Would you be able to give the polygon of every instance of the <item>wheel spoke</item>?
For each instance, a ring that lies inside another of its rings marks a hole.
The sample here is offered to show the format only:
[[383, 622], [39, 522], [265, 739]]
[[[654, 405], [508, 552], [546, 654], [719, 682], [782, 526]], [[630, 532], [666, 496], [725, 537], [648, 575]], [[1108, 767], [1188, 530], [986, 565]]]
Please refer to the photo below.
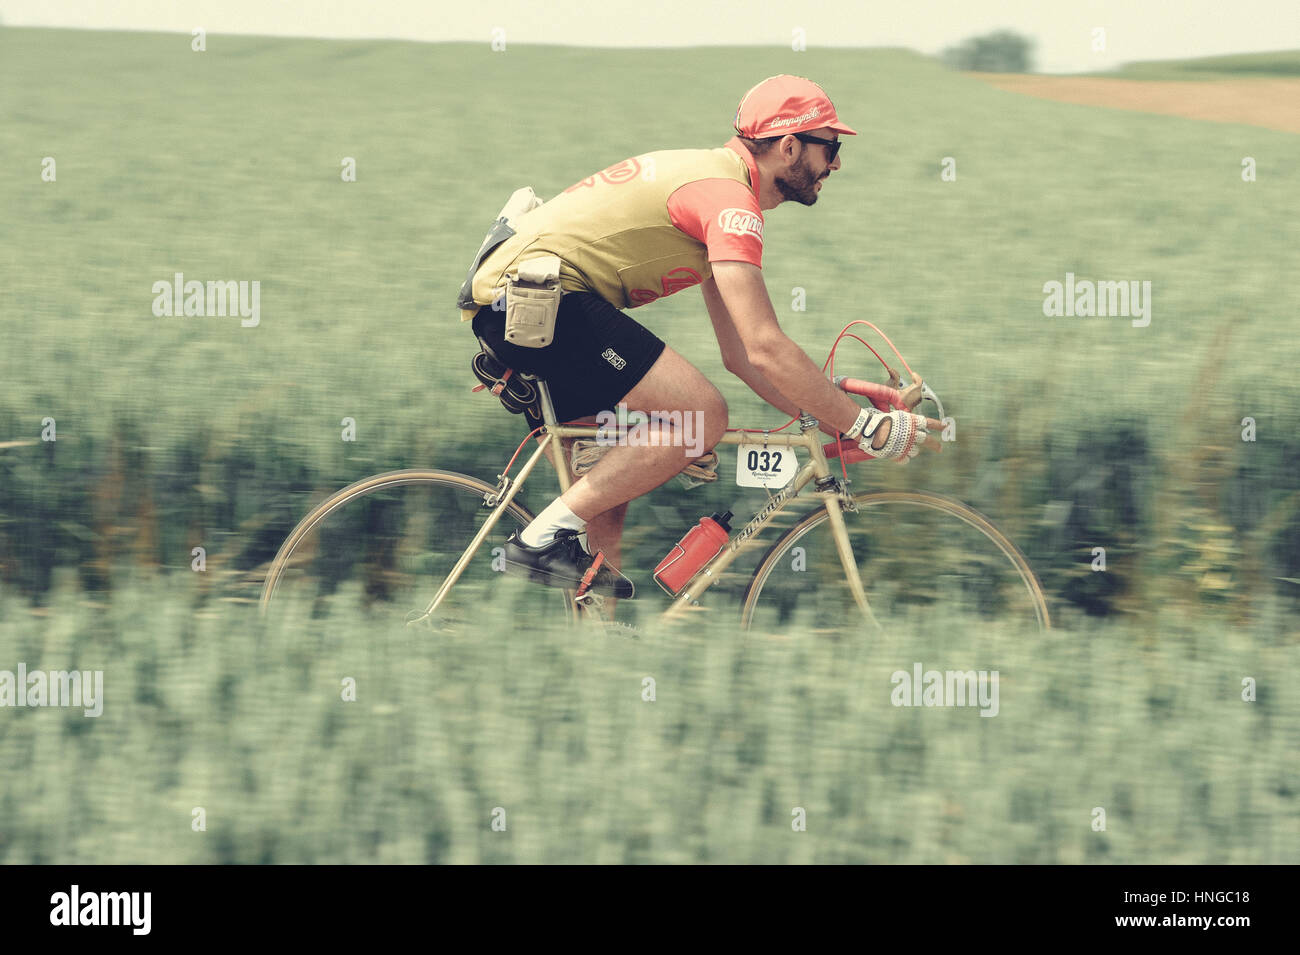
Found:
[[[306, 604], [315, 615], [341, 604], [358, 605], [401, 623], [429, 602], [489, 513], [482, 500], [494, 488], [476, 479], [450, 472], [410, 469], [372, 476], [341, 490], [313, 509], [291, 533], [269, 568], [262, 591], [262, 611]], [[469, 630], [482, 625], [488, 608], [506, 606], [522, 615], [570, 613], [568, 591], [537, 587], [501, 574], [501, 548], [509, 534], [532, 519], [531, 513], [516, 501], [507, 508], [429, 623], [437, 630]]]
[[[926, 492], [872, 492], [854, 497], [858, 510], [845, 515], [850, 542], [871, 609], [883, 627], [899, 628], [941, 615], [1045, 628], [1051, 624], [1041, 587], [1017, 548], [987, 518], [959, 502]], [[847, 585], [825, 511], [819, 508], [806, 516], [773, 545], [760, 562], [745, 597], [744, 618], [747, 625], [767, 629], [786, 626], [800, 613], [811, 626], [852, 628], [866, 626]]]

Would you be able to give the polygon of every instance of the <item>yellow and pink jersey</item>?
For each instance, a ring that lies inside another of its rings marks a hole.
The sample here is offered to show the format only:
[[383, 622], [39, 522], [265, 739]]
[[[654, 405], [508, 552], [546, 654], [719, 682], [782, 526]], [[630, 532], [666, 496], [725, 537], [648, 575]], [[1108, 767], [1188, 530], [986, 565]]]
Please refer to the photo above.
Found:
[[758, 204], [759, 172], [752, 156], [737, 137], [720, 148], [658, 151], [629, 158], [577, 183], [511, 224], [519, 231], [486, 256], [472, 283], [473, 300], [479, 305], [491, 304], [507, 273], [529, 258], [551, 254], [561, 259], [560, 279], [563, 290], [593, 292], [619, 308], [633, 308], [698, 284], [710, 276], [712, 261], [745, 261], [761, 267], [763, 216]]

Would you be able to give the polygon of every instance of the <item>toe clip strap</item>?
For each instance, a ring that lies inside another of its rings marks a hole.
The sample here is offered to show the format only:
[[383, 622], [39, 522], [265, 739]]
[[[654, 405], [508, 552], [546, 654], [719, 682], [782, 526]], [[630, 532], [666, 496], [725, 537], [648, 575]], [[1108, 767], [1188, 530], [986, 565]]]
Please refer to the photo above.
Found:
[[604, 561], [603, 551], [598, 551], [591, 565], [584, 574], [575, 595], [575, 600], [581, 600], [587, 593], [599, 569]]

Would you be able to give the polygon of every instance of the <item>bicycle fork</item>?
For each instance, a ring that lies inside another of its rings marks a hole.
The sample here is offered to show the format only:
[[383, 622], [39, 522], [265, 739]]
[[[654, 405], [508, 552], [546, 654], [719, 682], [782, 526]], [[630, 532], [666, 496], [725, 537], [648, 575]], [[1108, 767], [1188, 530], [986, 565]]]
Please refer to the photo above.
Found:
[[846, 579], [856, 603], [868, 622], [878, 630], [883, 629], [870, 608], [857, 564], [853, 555], [841, 504], [838, 494], [833, 491], [824, 495], [824, 501], [828, 514], [828, 518], [845, 573]]

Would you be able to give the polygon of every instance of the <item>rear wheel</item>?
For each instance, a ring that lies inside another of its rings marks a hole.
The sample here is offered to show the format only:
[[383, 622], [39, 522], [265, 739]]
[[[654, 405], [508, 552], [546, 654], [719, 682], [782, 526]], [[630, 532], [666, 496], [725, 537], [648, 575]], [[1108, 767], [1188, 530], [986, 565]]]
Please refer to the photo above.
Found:
[[[295, 605], [316, 616], [341, 607], [360, 606], [370, 612], [383, 612], [398, 624], [424, 610], [491, 511], [484, 498], [496, 492], [495, 487], [468, 475], [436, 470], [407, 469], [371, 476], [340, 490], [313, 508], [291, 532], [269, 567], [263, 585], [260, 604], [263, 615]], [[509, 534], [531, 521], [534, 515], [518, 501], [510, 503], [429, 622], [438, 631], [470, 630], [481, 627], [488, 618], [513, 614], [516, 620], [536, 619], [538, 615], [572, 617], [572, 591], [535, 585], [502, 574], [502, 549]]]
[[[1043, 630], [1050, 629], [1050, 616], [1041, 585], [1018, 548], [982, 514], [955, 500], [929, 492], [891, 491], [855, 495], [856, 512], [844, 513], [850, 543], [871, 609], [884, 628], [900, 628], [913, 625], [920, 614], [933, 620], [939, 613]], [[760, 561], [744, 595], [743, 622], [747, 628], [776, 629], [787, 627], [799, 613], [803, 622], [821, 630], [868, 626], [850, 592], [824, 507], [809, 513], [777, 540]]]

